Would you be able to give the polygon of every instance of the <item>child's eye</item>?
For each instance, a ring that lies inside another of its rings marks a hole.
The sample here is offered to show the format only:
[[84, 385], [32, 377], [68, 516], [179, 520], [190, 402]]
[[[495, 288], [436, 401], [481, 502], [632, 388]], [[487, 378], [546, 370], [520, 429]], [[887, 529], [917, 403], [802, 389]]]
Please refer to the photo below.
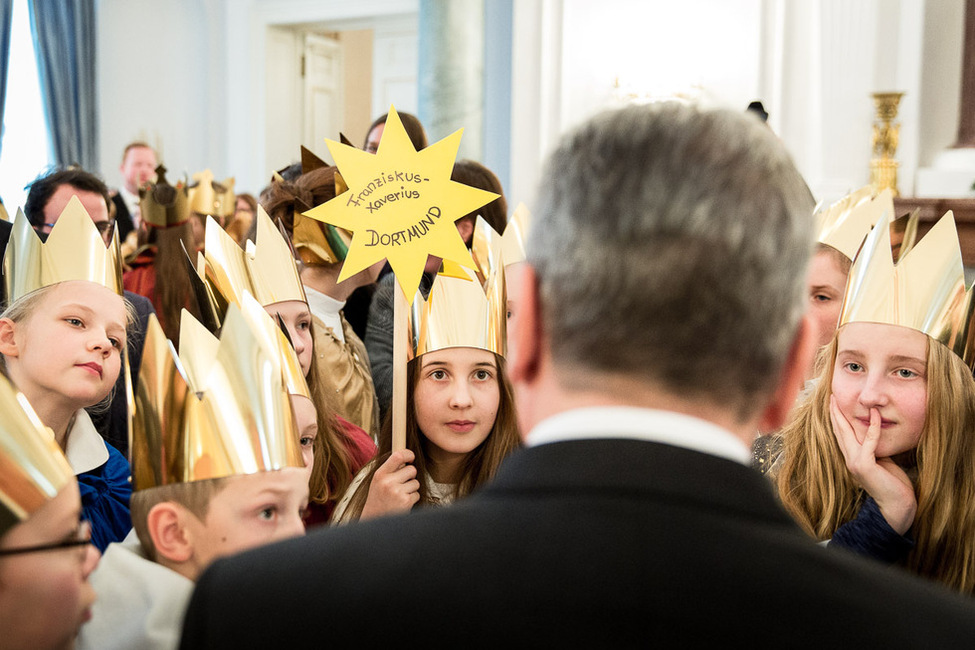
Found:
[[900, 369], [896, 371], [899, 377], [907, 379], [913, 378], [918, 376], [918, 374], [911, 370], [907, 369]]
[[446, 372], [443, 370], [435, 370], [430, 373], [430, 377], [436, 380], [442, 380], [446, 378]]
[[850, 362], [844, 365], [846, 369], [852, 372], [859, 372], [862, 370], [862, 366], [855, 362]]
[[830, 296], [821, 293], [819, 294], [815, 294], [812, 296], [812, 300], [818, 302], [826, 302], [831, 300]]
[[83, 323], [80, 319], [72, 317], [70, 317], [65, 319], [65, 323], [66, 322], [73, 326], [79, 327], [83, 325]]
[[310, 327], [310, 321], [302, 321], [298, 323], [297, 322], [296, 328], [300, 331], [305, 331], [309, 329]]
[[123, 346], [120, 340], [115, 338], [111, 338], [109, 339], [113, 347], [119, 350], [121, 350]]
[[314, 437], [308, 436], [302, 436], [299, 441], [302, 447], [307, 447], [311, 446], [314, 440]]
[[488, 370], [478, 370], [475, 374], [476, 379], [481, 381], [485, 381], [491, 379], [492, 375]]
[[277, 506], [269, 506], [259, 511], [259, 518], [268, 521], [270, 521], [274, 519], [277, 512]]

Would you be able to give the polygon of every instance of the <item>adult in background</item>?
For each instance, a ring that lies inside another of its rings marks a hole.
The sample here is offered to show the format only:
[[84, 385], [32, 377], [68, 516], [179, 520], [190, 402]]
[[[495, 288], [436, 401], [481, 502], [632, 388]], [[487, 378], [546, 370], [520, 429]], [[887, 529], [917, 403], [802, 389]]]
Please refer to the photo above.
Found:
[[[71, 196], [77, 196], [108, 244], [112, 236], [112, 222], [109, 216], [111, 200], [107, 186], [98, 176], [78, 168], [62, 169], [39, 178], [32, 183], [24, 206], [25, 216], [42, 237], [49, 233]], [[119, 373], [111, 402], [107, 410], [101, 408], [88, 410], [95, 427], [105, 440], [126, 456], [128, 451], [128, 411], [124, 380], [124, 373]], [[153, 310], [151, 302], [142, 296], [126, 291], [123, 296], [133, 307], [137, 317], [127, 328], [127, 350], [133, 386], [138, 376], [146, 327], [149, 315]]]
[[508, 457], [491, 485], [451, 508], [361, 523], [218, 562], [200, 580], [186, 617], [183, 648], [299, 646], [320, 641], [321, 631], [305, 625], [308, 611], [326, 611], [343, 625], [329, 628], [329, 643], [367, 647], [399, 643], [491, 647], [540, 642], [553, 647], [701, 647], [747, 645], [863, 647], [968, 647], [975, 636], [975, 606], [938, 586], [825, 550], [806, 538], [777, 503], [766, 481], [747, 466], [755, 430], [779, 427], [791, 407], [815, 346], [815, 331], [804, 312], [804, 279], [812, 245], [809, 201], [802, 179], [777, 138], [759, 123], [738, 113], [656, 104], [603, 113], [564, 139], [548, 164], [528, 241], [526, 262], [512, 272], [509, 365], [527, 448]]
[[125, 147], [119, 169], [124, 182], [111, 197], [116, 209], [116, 226], [119, 232], [120, 241], [125, 241], [130, 232], [138, 231], [141, 221], [139, 190], [149, 181], [154, 179], [157, 165], [157, 157], [155, 152], [146, 142], [134, 141]]

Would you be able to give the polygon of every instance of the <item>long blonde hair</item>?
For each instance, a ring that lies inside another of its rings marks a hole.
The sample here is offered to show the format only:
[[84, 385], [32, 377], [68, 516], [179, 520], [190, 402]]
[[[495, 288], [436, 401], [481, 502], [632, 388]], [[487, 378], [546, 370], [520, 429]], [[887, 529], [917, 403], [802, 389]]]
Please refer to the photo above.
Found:
[[[917, 509], [912, 529], [915, 543], [903, 564], [913, 572], [935, 580], [964, 593], [975, 593], [975, 380], [963, 361], [944, 346], [929, 339], [927, 358], [927, 407], [923, 429], [916, 452], [917, 476], [915, 482]], [[783, 430], [783, 458], [776, 477], [780, 500], [807, 533], [819, 540], [830, 539], [839, 526], [855, 518], [867, 495], [850, 474], [833, 432], [829, 414], [829, 401], [837, 348], [838, 333], [817, 358], [818, 386], [808, 400], [797, 409], [791, 421]]]

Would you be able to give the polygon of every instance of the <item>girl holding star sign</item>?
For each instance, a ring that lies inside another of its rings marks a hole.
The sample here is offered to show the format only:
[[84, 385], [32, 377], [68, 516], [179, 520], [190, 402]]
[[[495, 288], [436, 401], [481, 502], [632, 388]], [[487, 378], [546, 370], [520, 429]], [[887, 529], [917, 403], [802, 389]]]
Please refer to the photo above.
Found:
[[[417, 153], [404, 130], [395, 109], [391, 109], [376, 156], [329, 140], [328, 146], [349, 189], [304, 215], [354, 232], [340, 281], [386, 257], [394, 272], [401, 291], [396, 291], [392, 421], [380, 434], [380, 456], [362, 472], [336, 510], [333, 520], [343, 521], [407, 510], [417, 503], [451, 502], [491, 476], [502, 458], [518, 445], [511, 391], [503, 366], [506, 308], [499, 242], [492, 262], [476, 265], [453, 222], [495, 199], [497, 195], [449, 180], [461, 134], [461, 130]], [[418, 295], [413, 307], [413, 346], [407, 346], [407, 297], [415, 297], [427, 255], [443, 258], [450, 274], [440, 273], [427, 301]], [[482, 282], [460, 266], [481, 272]]]

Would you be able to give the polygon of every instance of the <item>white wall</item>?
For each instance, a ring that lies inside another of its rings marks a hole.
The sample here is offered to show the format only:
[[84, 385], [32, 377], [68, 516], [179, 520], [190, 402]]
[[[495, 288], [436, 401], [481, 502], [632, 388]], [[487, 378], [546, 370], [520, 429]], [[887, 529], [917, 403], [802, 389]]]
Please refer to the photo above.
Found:
[[[827, 200], [868, 181], [873, 109], [870, 92], [893, 89], [906, 91], [901, 110], [901, 191], [910, 195], [915, 170], [953, 142], [957, 126], [964, 0], [777, 0], [519, 0], [513, 4], [509, 201], [532, 201], [541, 160], [567, 128], [614, 101], [615, 77], [652, 92], [691, 91], [704, 103], [742, 110], [750, 99], [762, 98], [771, 114], [770, 124], [792, 153], [816, 195]], [[398, 48], [415, 26], [419, 0], [167, 0], [99, 0], [99, 64], [103, 170], [111, 183], [118, 183], [117, 161], [125, 142], [141, 137], [160, 147], [165, 162], [177, 173], [210, 166], [218, 177], [236, 175], [239, 189], [259, 189], [273, 163], [266, 154], [265, 46], [267, 27], [319, 21], [333, 30], [365, 28], [379, 25], [375, 68], [384, 69], [382, 33], [389, 34]], [[414, 97], [396, 103], [407, 110]]]
[[[146, 0], [98, 0], [98, 56], [100, 151], [103, 175], [110, 186], [122, 183], [118, 168], [124, 145], [133, 140], [144, 139], [159, 150], [161, 161], [170, 168], [170, 180], [183, 173], [199, 171], [213, 159], [210, 107], [222, 99], [222, 83], [211, 75], [211, 45], [214, 39], [206, 6], [198, 0], [173, 0], [163, 3]], [[213, 169], [216, 175], [223, 178], [221, 169]]]

